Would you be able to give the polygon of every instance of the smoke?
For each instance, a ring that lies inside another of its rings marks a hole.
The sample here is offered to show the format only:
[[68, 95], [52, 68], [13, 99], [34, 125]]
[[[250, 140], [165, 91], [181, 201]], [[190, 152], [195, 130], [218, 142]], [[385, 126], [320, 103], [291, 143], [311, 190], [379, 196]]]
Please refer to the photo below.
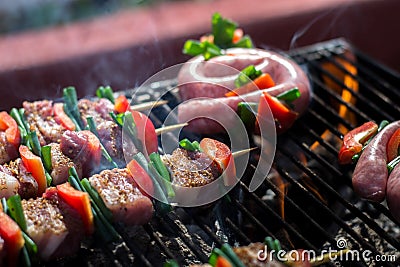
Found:
[[325, 19], [332, 15], [332, 18], [327, 26], [325, 31], [321, 31], [319, 36], [318, 36], [317, 40], [322, 40], [324, 36], [328, 35], [329, 31], [335, 28], [335, 26], [337, 22], [342, 16], [349, 7], [351, 1], [348, 2], [350, 3], [345, 4], [340, 8], [333, 7], [327, 11], [323, 12], [317, 16], [305, 25], [295, 32], [291, 40], [289, 48], [291, 50], [296, 48], [297, 46], [297, 41], [302, 37], [308, 32], [309, 32], [312, 27], [313, 26]]

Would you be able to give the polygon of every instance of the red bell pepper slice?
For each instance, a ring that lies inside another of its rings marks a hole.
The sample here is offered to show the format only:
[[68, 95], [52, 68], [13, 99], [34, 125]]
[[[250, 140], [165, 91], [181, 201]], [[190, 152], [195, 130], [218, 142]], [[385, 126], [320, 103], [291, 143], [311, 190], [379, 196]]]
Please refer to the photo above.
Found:
[[218, 164], [224, 172], [223, 179], [224, 177], [224, 184], [227, 186], [231, 186], [235, 184], [237, 180], [236, 177], [236, 170], [232, 153], [228, 146], [216, 140], [209, 138], [205, 138], [200, 141], [200, 148], [207, 156]]
[[399, 155], [400, 137], [400, 129], [397, 129], [393, 134], [389, 140], [388, 144], [387, 145], [387, 159], [389, 163], [391, 161]]
[[338, 155], [339, 163], [342, 164], [350, 164], [352, 161], [352, 157], [358, 153], [362, 151], [363, 145], [368, 140], [377, 133], [378, 129], [378, 125], [374, 122], [370, 121], [365, 123], [362, 125], [350, 131], [345, 135], [343, 139], [343, 143]]
[[232, 265], [229, 260], [228, 260], [221, 256], [218, 256], [217, 261], [216, 259], [215, 267], [232, 267]]
[[38, 196], [41, 196], [45, 191], [47, 187], [47, 181], [46, 179], [44, 167], [41, 158], [31, 152], [27, 146], [21, 145], [19, 148], [19, 152], [21, 156], [24, 166], [27, 168], [28, 172], [32, 173], [32, 175], [36, 181], [38, 185]]
[[17, 147], [20, 145], [21, 135], [20, 137], [20, 132], [18, 126], [16, 122], [7, 112], [3, 111], [1, 112], [0, 113], [0, 129], [1, 131], [5, 131], [7, 141]]
[[148, 174], [137, 161], [133, 159], [127, 164], [127, 168], [131, 174], [133, 179], [134, 179], [138, 186], [140, 190], [144, 195], [149, 197], [153, 195], [154, 195], [154, 187], [153, 182], [149, 175]]
[[93, 233], [94, 231], [93, 219], [93, 215], [91, 207], [90, 200], [88, 193], [76, 190], [69, 183], [65, 183], [56, 186], [58, 195], [70, 206], [77, 211], [80, 215], [82, 219], [85, 228], [85, 232], [89, 235]]
[[118, 113], [124, 113], [129, 110], [130, 107], [129, 102], [125, 96], [124, 95], [120, 95], [115, 99], [114, 110]]
[[291, 127], [298, 116], [298, 113], [291, 110], [288, 107], [275, 97], [266, 92], [263, 92], [259, 103], [257, 115], [257, 121], [262, 120], [264, 115], [268, 112], [268, 106], [271, 111], [276, 123], [276, 130], [278, 134], [283, 132], [287, 130]]
[[268, 73], [263, 73], [258, 77], [253, 80], [253, 82], [250, 82], [225, 94], [226, 97], [236, 96], [251, 92], [255, 90], [254, 83], [260, 90], [262, 89], [266, 89], [275, 86], [275, 83], [272, 78]]
[[23, 247], [25, 243], [21, 230], [17, 223], [14, 221], [6, 214], [2, 211], [0, 211], [0, 237], [4, 240], [7, 257], [8, 262], [6, 266], [17, 266], [20, 251]]
[[133, 111], [129, 111], [131, 112], [136, 126], [138, 138], [143, 144], [147, 151], [147, 155], [158, 151], [158, 140], [154, 125], [152, 122], [147, 116], [140, 112], [131, 110]]
[[75, 131], [76, 127], [74, 123], [68, 116], [65, 112], [64, 109], [64, 104], [62, 103], [56, 103], [53, 105], [54, 119], [55, 119], [57, 123], [61, 124], [64, 128], [68, 130]]

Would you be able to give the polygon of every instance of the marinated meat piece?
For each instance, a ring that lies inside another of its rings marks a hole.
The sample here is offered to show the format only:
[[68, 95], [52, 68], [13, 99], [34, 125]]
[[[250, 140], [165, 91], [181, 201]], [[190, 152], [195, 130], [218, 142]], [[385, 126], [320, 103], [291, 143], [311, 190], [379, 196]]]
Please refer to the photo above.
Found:
[[89, 179], [91, 186], [95, 188], [103, 200], [108, 209], [112, 212], [114, 221], [122, 222], [128, 225], [141, 225], [149, 222], [153, 214], [153, 206], [151, 200], [147, 197], [143, 195], [137, 186], [133, 178], [127, 169], [115, 169], [111, 170], [105, 170], [98, 174], [92, 176]]
[[83, 224], [78, 213], [58, 198], [55, 187], [47, 190], [44, 196], [34, 199], [22, 200], [22, 205], [27, 225], [27, 233], [37, 245], [40, 258], [46, 261], [52, 259], [59, 257], [71, 255], [77, 252], [80, 246], [80, 240], [83, 235]]
[[112, 103], [107, 99], [102, 98], [95, 101], [91, 101], [87, 99], [83, 99], [79, 100], [78, 104], [79, 110], [82, 116], [82, 118], [86, 126], [86, 117], [92, 116], [97, 126], [100, 122], [107, 121], [112, 121], [112, 119], [109, 114], [109, 113], [114, 111], [114, 107]]
[[56, 185], [63, 183], [67, 181], [69, 176], [68, 172], [70, 167], [74, 167], [77, 171], [79, 176], [82, 177], [82, 170], [80, 162], [75, 163], [68, 157], [61, 152], [60, 144], [52, 143], [51, 145], [50, 143], [51, 149], [51, 156], [52, 170], [51, 175], [53, 179], [53, 183]]
[[7, 141], [5, 132], [0, 132], [0, 164], [3, 164], [8, 162], [18, 157], [18, 152], [17, 147], [11, 144]]
[[63, 126], [57, 123], [54, 118], [54, 114], [53, 110], [52, 101], [46, 100], [41, 101], [31, 102], [24, 101], [23, 104], [27, 121], [30, 126], [30, 130], [36, 131], [39, 140], [41, 145], [43, 146], [50, 143], [59, 143], [61, 138], [62, 133], [66, 130]]
[[35, 179], [30, 172], [28, 172], [23, 162], [19, 157], [18, 159], [2, 166], [1, 166], [3, 171], [4, 171], [10, 175], [18, 179], [20, 185], [18, 190], [18, 194], [23, 198], [27, 199], [29, 198], [36, 197], [38, 192], [38, 185]]
[[164, 155], [162, 157], [163, 162], [169, 169], [172, 175], [171, 174], [172, 183], [178, 185], [185, 187], [196, 187], [205, 185], [213, 181], [221, 175], [222, 171], [217, 163], [213, 161], [205, 154], [201, 152], [197, 151], [194, 152], [179, 148], [177, 148], [172, 154]]
[[92, 170], [100, 164], [101, 154], [100, 143], [98, 139], [94, 134], [89, 131], [82, 131], [78, 132], [72, 131], [67, 130], [62, 136], [60, 144], [60, 148], [62, 153], [68, 157], [74, 162], [78, 162], [82, 169], [82, 175], [86, 176], [89, 175]]
[[98, 136], [101, 142], [111, 157], [117, 161], [117, 163], [124, 163], [124, 156], [122, 147], [122, 131], [120, 127], [115, 123], [111, 121], [104, 121], [97, 125]]
[[9, 198], [9, 197], [17, 194], [19, 190], [20, 186], [20, 184], [17, 178], [13, 177], [11, 174], [4, 166], [0, 166], [0, 198], [5, 197], [5, 198]]

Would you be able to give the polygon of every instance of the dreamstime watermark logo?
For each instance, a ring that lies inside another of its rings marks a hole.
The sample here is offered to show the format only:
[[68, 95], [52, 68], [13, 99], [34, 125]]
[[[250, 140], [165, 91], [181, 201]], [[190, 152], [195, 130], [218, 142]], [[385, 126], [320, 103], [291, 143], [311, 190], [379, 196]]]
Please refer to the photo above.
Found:
[[339, 238], [336, 243], [337, 249], [330, 248], [326, 249], [322, 249], [317, 255], [317, 252], [312, 250], [293, 250], [289, 251], [279, 250], [278, 251], [270, 249], [270, 251], [266, 245], [263, 250], [258, 251], [257, 257], [259, 261], [271, 261], [275, 258], [279, 261], [288, 263], [293, 262], [300, 262], [321, 263], [330, 261], [335, 262], [344, 262], [348, 261], [357, 262], [395, 262], [397, 259], [396, 255], [387, 255], [383, 254], [381, 255], [373, 254], [373, 252], [369, 250], [358, 251], [358, 250], [349, 249], [348, 246], [347, 240], [343, 238]]
[[[165, 69], [155, 74], [134, 91], [132, 99], [150, 92], [160, 100], [178, 90], [181, 97], [188, 100], [182, 101], [167, 114], [164, 121], [165, 126], [184, 123], [188, 123], [190, 130], [198, 131], [200, 129], [213, 132], [218, 128], [224, 128], [230, 140], [230, 147], [233, 152], [245, 150], [250, 148], [250, 142], [246, 128], [236, 111], [239, 102], [247, 102], [247, 99], [221, 97], [215, 98], [201, 93], [207, 91], [220, 91], [226, 92], [234, 87], [234, 81], [240, 72], [232, 67], [222, 64], [209, 61], [205, 63], [180, 64]], [[247, 154], [234, 159], [236, 176], [224, 179], [227, 173], [223, 173], [220, 177], [205, 185], [196, 187], [186, 187], [164, 180], [159, 180], [160, 190], [146, 192], [159, 201], [173, 205], [188, 207], [200, 206], [213, 202], [228, 193], [243, 176], [249, 161], [249, 155]], [[275, 121], [267, 103], [267, 109], [258, 123], [260, 130], [260, 157], [253, 176], [249, 185], [249, 189], [252, 193], [260, 186], [269, 172], [275, 155], [276, 141]], [[172, 132], [162, 133], [160, 137], [160, 145], [165, 153], [170, 153], [179, 146], [180, 133], [182, 129], [178, 129]], [[123, 147], [125, 159], [127, 163], [133, 159], [138, 150], [132, 141], [130, 136], [126, 133], [124, 124], [123, 135]], [[178, 83], [175, 87], [169, 86], [154, 86], [160, 85], [160, 81], [173, 80], [179, 76]], [[146, 139], [146, 129], [138, 127], [137, 136]], [[174, 196], [167, 196], [166, 187], [174, 189]], [[266, 101], [254, 96], [252, 101]], [[142, 152], [146, 157], [148, 153], [145, 146]], [[254, 88], [258, 91], [257, 86], [250, 81]], [[224, 77], [214, 75], [223, 73]], [[256, 114], [257, 110], [252, 109], [252, 113]], [[151, 108], [145, 114], [150, 114]], [[189, 170], [183, 170], [186, 174]], [[141, 180], [137, 181], [140, 185]]]

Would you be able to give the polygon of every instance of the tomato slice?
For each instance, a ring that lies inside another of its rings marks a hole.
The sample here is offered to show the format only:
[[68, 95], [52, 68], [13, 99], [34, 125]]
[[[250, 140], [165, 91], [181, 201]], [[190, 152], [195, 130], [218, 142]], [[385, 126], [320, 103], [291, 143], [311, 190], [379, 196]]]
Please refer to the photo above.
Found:
[[224, 182], [226, 186], [230, 186], [235, 184], [237, 180], [236, 177], [236, 171], [233, 156], [232, 158], [232, 153], [228, 146], [216, 140], [209, 138], [205, 138], [200, 141], [200, 147], [205, 154], [219, 165], [224, 172], [223, 179], [224, 177]]
[[24, 165], [27, 169], [32, 175], [36, 181], [38, 185], [38, 196], [41, 196], [45, 191], [47, 186], [47, 182], [45, 174], [45, 172], [41, 158], [32, 153], [27, 146], [23, 145], [22, 144], [19, 148], [19, 152], [21, 156]]
[[92, 234], [94, 231], [93, 218], [93, 214], [91, 208], [90, 199], [88, 193], [79, 191], [75, 189], [68, 183], [64, 183], [56, 186], [58, 194], [64, 201], [79, 213], [81, 217], [84, 224], [85, 230], [88, 235]]
[[115, 99], [114, 110], [118, 113], [125, 113], [130, 107], [129, 102], [125, 96], [124, 95], [120, 95]]
[[389, 163], [391, 161], [399, 155], [400, 137], [400, 129], [397, 129], [393, 134], [389, 140], [388, 144], [387, 145], [387, 159]]
[[153, 182], [149, 175], [147, 173], [137, 161], [133, 159], [127, 164], [127, 168], [131, 174], [133, 179], [134, 179], [138, 186], [141, 192], [145, 195], [149, 197], [153, 195], [154, 193], [154, 187]]
[[268, 113], [268, 105], [276, 122], [276, 127], [277, 133], [281, 133], [287, 130], [291, 127], [299, 114], [293, 111], [288, 108], [275, 97], [271, 96], [268, 92], [263, 92], [260, 100], [258, 109], [257, 120], [262, 120], [264, 114]]
[[7, 112], [3, 111], [1, 112], [0, 113], [0, 129], [1, 131], [5, 131], [6, 135], [7, 142], [11, 143], [12, 144], [17, 147], [19, 146], [21, 138], [20, 133], [18, 126], [16, 122]]
[[65, 112], [64, 109], [64, 104], [62, 103], [55, 103], [53, 106], [54, 115], [55, 115], [54, 119], [55, 119], [57, 123], [61, 124], [64, 128], [68, 130], [75, 131], [76, 127], [72, 120], [71, 120]]
[[138, 136], [138, 138], [143, 144], [146, 149], [147, 154], [150, 154], [158, 151], [158, 140], [154, 125], [152, 122], [147, 116], [140, 112], [136, 111], [131, 111], [133, 118], [135, 122]]
[[25, 243], [21, 230], [15, 221], [14, 221], [6, 214], [2, 211], [0, 211], [0, 237], [4, 240], [8, 263], [7, 266], [17, 266], [20, 251], [23, 247]]

